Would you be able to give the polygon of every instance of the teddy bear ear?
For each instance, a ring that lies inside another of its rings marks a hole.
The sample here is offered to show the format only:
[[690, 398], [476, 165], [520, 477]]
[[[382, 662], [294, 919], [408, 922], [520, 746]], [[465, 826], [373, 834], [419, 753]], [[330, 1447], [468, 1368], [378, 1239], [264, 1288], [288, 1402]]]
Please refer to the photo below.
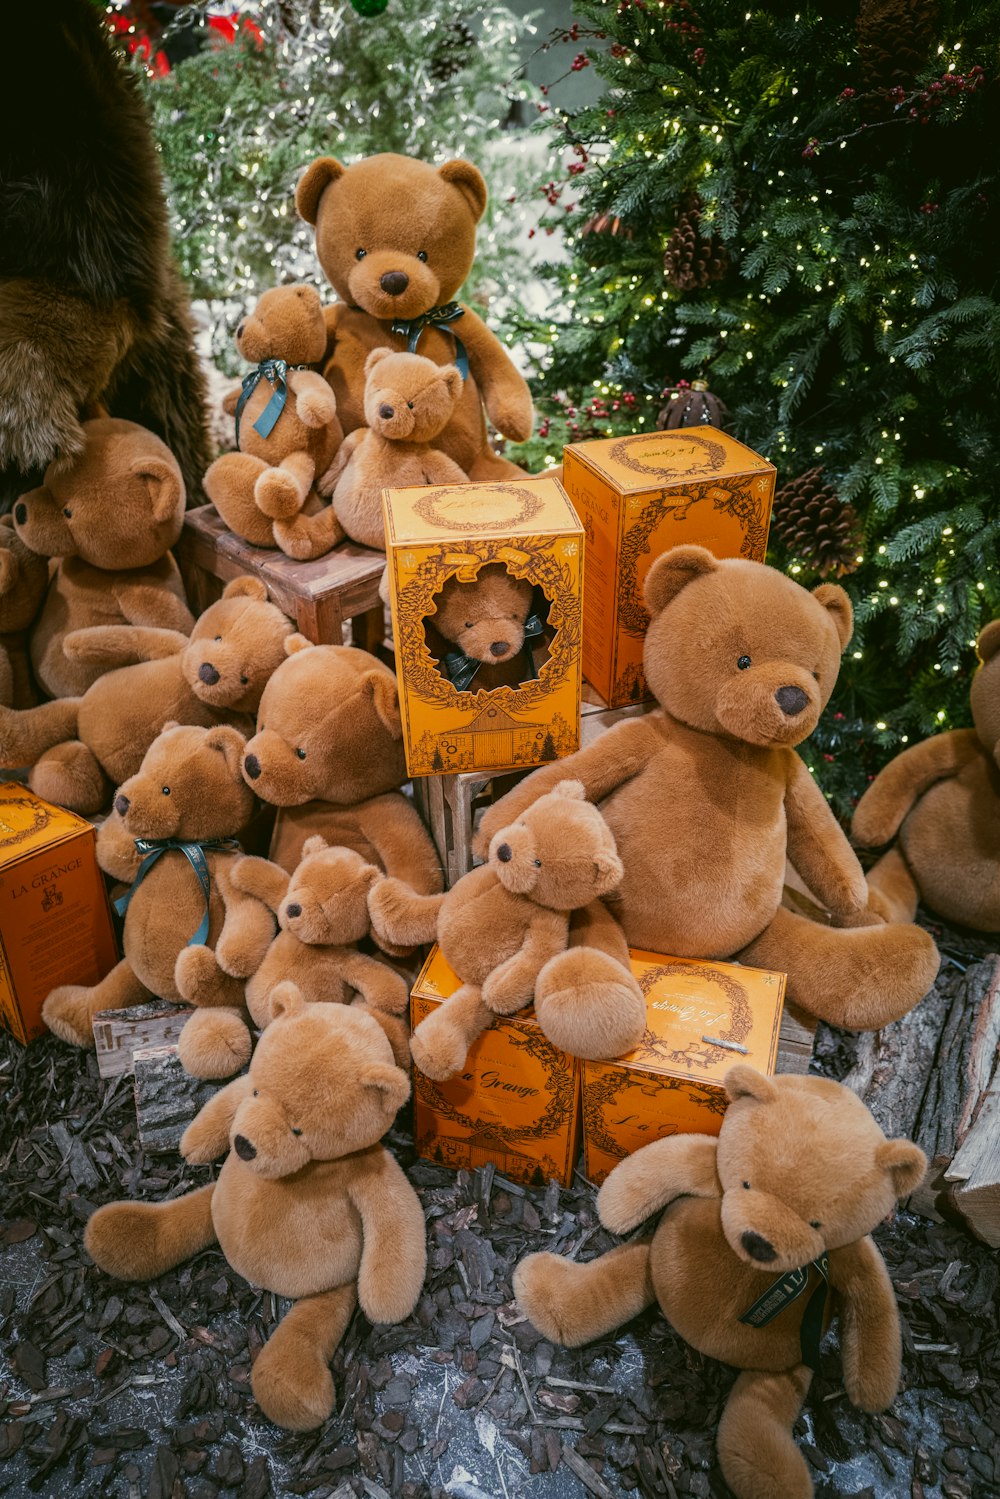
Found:
[[316, 225], [320, 201], [326, 188], [344, 174], [345, 167], [333, 157], [321, 157], [312, 162], [298, 182], [295, 193], [295, 206], [300, 217], [307, 223]]
[[1000, 650], [1000, 619], [995, 619], [986, 625], [979, 635], [977, 643], [977, 653], [982, 664], [988, 663]]
[[185, 490], [179, 468], [174, 461], [151, 453], [135, 459], [130, 466], [130, 471], [145, 483], [149, 495], [153, 517], [159, 523], [166, 523], [184, 506]]
[[461, 396], [465, 382], [456, 366], [450, 365], [442, 367], [438, 378], [442, 380], [449, 396], [453, 402], [457, 402]]
[[905, 1198], [920, 1185], [926, 1174], [928, 1163], [924, 1152], [914, 1143], [905, 1139], [897, 1138], [888, 1140], [876, 1148], [876, 1164], [891, 1174], [895, 1196], [900, 1199]]
[[693, 545], [673, 547], [657, 559], [648, 572], [644, 589], [645, 602], [651, 615], [657, 615], [690, 583], [700, 576], [715, 571], [719, 565], [714, 555], [705, 548]]
[[205, 739], [206, 746], [219, 751], [224, 757], [228, 767], [237, 780], [241, 780], [241, 770], [242, 756], [246, 746], [246, 740], [235, 727], [228, 725], [219, 725], [209, 730]]
[[318, 854], [327, 850], [330, 846], [322, 835], [314, 834], [307, 838], [302, 846], [301, 855], [301, 859]]
[[366, 376], [370, 375], [373, 369], [383, 360], [395, 351], [387, 347], [378, 347], [370, 351], [365, 362], [364, 371]]
[[313, 642], [299, 632], [293, 632], [285, 638], [284, 647], [286, 656], [291, 656], [305, 650], [313, 648]]
[[222, 594], [222, 598], [246, 597], [261, 601], [266, 601], [268, 594], [267, 587], [262, 579], [252, 576], [242, 576], [232, 580], [226, 584]]
[[549, 794], [555, 797], [560, 797], [570, 800], [586, 801], [586, 792], [583, 782], [575, 779], [567, 779], [557, 783]]
[[161, 734], [181, 727], [179, 721], [175, 720], [168, 720], [162, 725]]
[[371, 671], [365, 675], [362, 685], [362, 691], [370, 695], [377, 715], [385, 727], [393, 738], [402, 738], [402, 728], [397, 685], [394, 677], [383, 671]]
[[302, 1013], [307, 1006], [302, 992], [296, 984], [288, 980], [278, 983], [271, 992], [270, 1001], [272, 1020], [276, 1020], [281, 1017], [289, 1017]]
[[371, 1063], [361, 1069], [360, 1081], [363, 1087], [375, 1089], [381, 1096], [384, 1104], [396, 1111], [406, 1102], [410, 1092], [410, 1084], [408, 1076], [397, 1065], [386, 1063]]
[[777, 1093], [772, 1082], [753, 1068], [745, 1064], [738, 1064], [727, 1071], [722, 1082], [731, 1103], [743, 1098], [753, 1098], [762, 1103], [770, 1103], [776, 1101]]
[[624, 874], [624, 869], [621, 860], [614, 854], [606, 853], [598, 856], [594, 861], [595, 877], [596, 881], [595, 896], [603, 896], [616, 888], [620, 883]]
[[455, 159], [445, 162], [438, 170], [438, 175], [445, 181], [456, 187], [465, 199], [477, 222], [481, 218], [487, 205], [488, 195], [486, 184], [479, 170], [469, 161], [462, 159]]
[[841, 645], [841, 649], [845, 649], [851, 638], [853, 631], [853, 610], [850, 599], [843, 588], [832, 584], [821, 584], [812, 591], [814, 598], [831, 614]]

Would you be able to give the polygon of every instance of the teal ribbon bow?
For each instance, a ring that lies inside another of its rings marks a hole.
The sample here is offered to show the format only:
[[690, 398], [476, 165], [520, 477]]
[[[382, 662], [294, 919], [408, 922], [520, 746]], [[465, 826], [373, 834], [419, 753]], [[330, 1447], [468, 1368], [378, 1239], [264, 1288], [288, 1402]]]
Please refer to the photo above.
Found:
[[200, 883], [205, 903], [205, 913], [195, 933], [187, 939], [186, 945], [201, 945], [207, 941], [209, 926], [211, 880], [205, 851], [217, 851], [230, 853], [243, 852], [240, 843], [234, 838], [220, 838], [195, 842], [169, 839], [134, 839], [135, 847], [143, 857], [132, 884], [128, 891], [114, 902], [116, 912], [123, 917], [136, 891], [161, 855], [172, 850], [180, 851], [186, 856]]
[[[450, 680], [458, 691], [465, 691], [475, 676], [483, 662], [469, 656], [458, 650], [445, 652], [444, 664]], [[533, 612], [525, 622], [523, 652], [526, 659], [526, 670], [521, 680], [534, 680], [538, 675], [531, 646], [530, 640], [541, 636], [544, 628], [543, 621], [539, 612]]]
[[464, 383], [469, 374], [469, 363], [467, 351], [463, 343], [450, 325], [464, 315], [465, 309], [456, 301], [451, 301], [409, 320], [396, 320], [391, 323], [390, 332], [407, 337], [407, 351], [414, 354], [423, 331], [428, 327], [437, 327], [450, 332], [455, 344], [455, 362]]
[[813, 1372], [817, 1371], [824, 1313], [829, 1283], [828, 1257], [826, 1251], [808, 1265], [788, 1271], [774, 1282], [739, 1319], [741, 1323], [757, 1327], [765, 1327], [783, 1310], [802, 1295], [809, 1282], [811, 1269], [818, 1272], [819, 1280], [806, 1306], [800, 1329], [800, 1344], [802, 1360]]
[[235, 415], [235, 437], [237, 448], [239, 444], [240, 423], [242, 412], [261, 379], [266, 379], [272, 388], [272, 395], [267, 405], [254, 423], [254, 429], [264, 438], [269, 436], [284, 408], [287, 397], [287, 384], [288, 362], [280, 359], [264, 359], [243, 380]]

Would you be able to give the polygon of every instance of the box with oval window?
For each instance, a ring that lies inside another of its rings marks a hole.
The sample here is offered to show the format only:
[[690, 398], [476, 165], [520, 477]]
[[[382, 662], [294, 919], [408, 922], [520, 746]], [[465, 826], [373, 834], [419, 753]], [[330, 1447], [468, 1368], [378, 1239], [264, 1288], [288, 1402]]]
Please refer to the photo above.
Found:
[[492, 483], [384, 490], [388, 579], [406, 760], [411, 777], [460, 771], [524, 769], [574, 752], [579, 744], [581, 685], [583, 528], [562, 486], [552, 478], [528, 478]]

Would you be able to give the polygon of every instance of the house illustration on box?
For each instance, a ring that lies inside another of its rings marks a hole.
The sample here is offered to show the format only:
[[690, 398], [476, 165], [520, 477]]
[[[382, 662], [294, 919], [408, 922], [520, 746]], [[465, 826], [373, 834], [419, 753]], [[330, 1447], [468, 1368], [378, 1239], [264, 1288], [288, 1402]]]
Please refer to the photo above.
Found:
[[[527, 723], [517, 720], [498, 705], [486, 704], [469, 723], [449, 736], [449, 748], [453, 747], [457, 760], [486, 768], [514, 766], [540, 757], [548, 725], [541, 723]], [[533, 752], [537, 745], [539, 749], [537, 757]]]

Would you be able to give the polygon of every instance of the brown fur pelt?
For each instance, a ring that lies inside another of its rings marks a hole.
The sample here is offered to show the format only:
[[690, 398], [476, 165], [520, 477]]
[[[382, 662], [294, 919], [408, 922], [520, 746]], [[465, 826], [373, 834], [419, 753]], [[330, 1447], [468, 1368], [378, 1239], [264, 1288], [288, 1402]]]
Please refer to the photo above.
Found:
[[103, 34], [98, 12], [85, 0], [49, 0], [43, 8], [15, 7], [5, 18], [5, 40], [0, 55], [0, 86], [10, 124], [0, 139], [0, 353], [0, 507], [7, 508], [54, 458], [73, 458], [83, 447], [82, 419], [100, 402], [111, 412], [155, 431], [179, 459], [190, 504], [201, 503], [200, 480], [209, 460], [203, 376], [195, 349], [187, 295], [170, 257], [166, 206], [158, 161], [146, 111], [132, 80]]

